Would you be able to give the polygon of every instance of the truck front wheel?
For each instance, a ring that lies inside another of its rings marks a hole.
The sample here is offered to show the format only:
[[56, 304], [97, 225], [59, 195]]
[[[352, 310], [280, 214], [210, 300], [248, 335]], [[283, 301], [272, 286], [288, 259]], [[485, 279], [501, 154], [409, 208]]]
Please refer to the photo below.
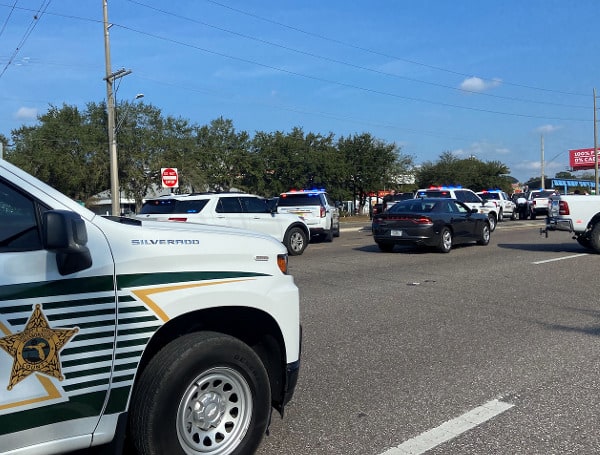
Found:
[[165, 346], [149, 363], [139, 379], [131, 401], [129, 431], [134, 446], [139, 454], [208, 455], [253, 454], [261, 441], [268, 425], [271, 408], [271, 397], [268, 375], [260, 359], [250, 347], [233, 337], [212, 332], [200, 332], [182, 336]]

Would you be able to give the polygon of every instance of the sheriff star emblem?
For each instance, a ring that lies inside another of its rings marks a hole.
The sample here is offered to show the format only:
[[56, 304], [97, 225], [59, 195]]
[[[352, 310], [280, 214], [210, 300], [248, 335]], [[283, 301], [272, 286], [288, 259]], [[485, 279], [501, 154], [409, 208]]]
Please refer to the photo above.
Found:
[[77, 327], [70, 329], [51, 329], [42, 311], [41, 305], [37, 304], [23, 331], [0, 338], [0, 347], [6, 351], [14, 360], [12, 368], [11, 375], [7, 389], [11, 390], [18, 383], [34, 372], [45, 374], [56, 378], [61, 381], [64, 379], [61, 370], [59, 356], [59, 352], [79, 330]]

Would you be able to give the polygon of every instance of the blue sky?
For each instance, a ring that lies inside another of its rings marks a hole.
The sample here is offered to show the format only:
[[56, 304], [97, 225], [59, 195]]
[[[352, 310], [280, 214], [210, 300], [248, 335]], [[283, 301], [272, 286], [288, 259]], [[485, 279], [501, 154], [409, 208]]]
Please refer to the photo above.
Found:
[[[345, 136], [367, 132], [387, 142], [394, 142], [417, 162], [436, 161], [443, 152], [504, 162], [519, 181], [540, 175], [543, 142], [546, 175], [569, 169], [568, 150], [593, 147], [593, 88], [600, 88], [599, 35], [596, 31], [600, 8], [598, 0], [456, 0], [358, 0], [354, 1], [188, 0], [108, 0], [112, 72], [124, 67], [133, 72], [119, 80], [116, 101], [132, 101], [139, 92], [145, 95], [141, 102], [152, 104], [168, 115], [203, 125], [221, 116], [232, 120], [237, 131], [287, 132], [297, 126], [308, 132]], [[36, 116], [45, 113], [50, 105], [79, 105], [106, 100], [102, 0], [0, 0], [0, 133], [10, 137], [11, 130], [36, 123]]]

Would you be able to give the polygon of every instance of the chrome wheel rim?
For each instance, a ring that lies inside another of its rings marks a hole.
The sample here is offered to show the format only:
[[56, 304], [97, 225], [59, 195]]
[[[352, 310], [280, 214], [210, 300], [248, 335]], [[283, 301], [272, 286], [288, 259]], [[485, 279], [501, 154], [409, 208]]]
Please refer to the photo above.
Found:
[[445, 230], [442, 235], [442, 242], [444, 250], [450, 250], [452, 245], [452, 237], [450, 232], [451, 231]]
[[237, 371], [223, 366], [206, 371], [191, 382], [184, 394], [178, 408], [177, 417], [177, 435], [182, 448], [186, 454], [193, 455], [201, 454], [220, 455], [230, 454], [244, 437], [250, 424], [253, 408], [251, 391], [246, 379]]
[[295, 252], [301, 252], [304, 246], [304, 239], [301, 233], [297, 232], [294, 232], [290, 237], [290, 248]]

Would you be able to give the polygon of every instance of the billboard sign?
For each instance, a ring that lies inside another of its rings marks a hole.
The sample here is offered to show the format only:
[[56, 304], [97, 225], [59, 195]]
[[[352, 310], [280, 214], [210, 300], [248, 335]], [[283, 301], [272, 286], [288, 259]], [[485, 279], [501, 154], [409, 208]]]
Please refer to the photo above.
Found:
[[594, 152], [594, 148], [587, 148], [585, 149], [569, 150], [569, 160], [570, 166], [573, 170], [577, 170], [594, 169], [595, 167]]

